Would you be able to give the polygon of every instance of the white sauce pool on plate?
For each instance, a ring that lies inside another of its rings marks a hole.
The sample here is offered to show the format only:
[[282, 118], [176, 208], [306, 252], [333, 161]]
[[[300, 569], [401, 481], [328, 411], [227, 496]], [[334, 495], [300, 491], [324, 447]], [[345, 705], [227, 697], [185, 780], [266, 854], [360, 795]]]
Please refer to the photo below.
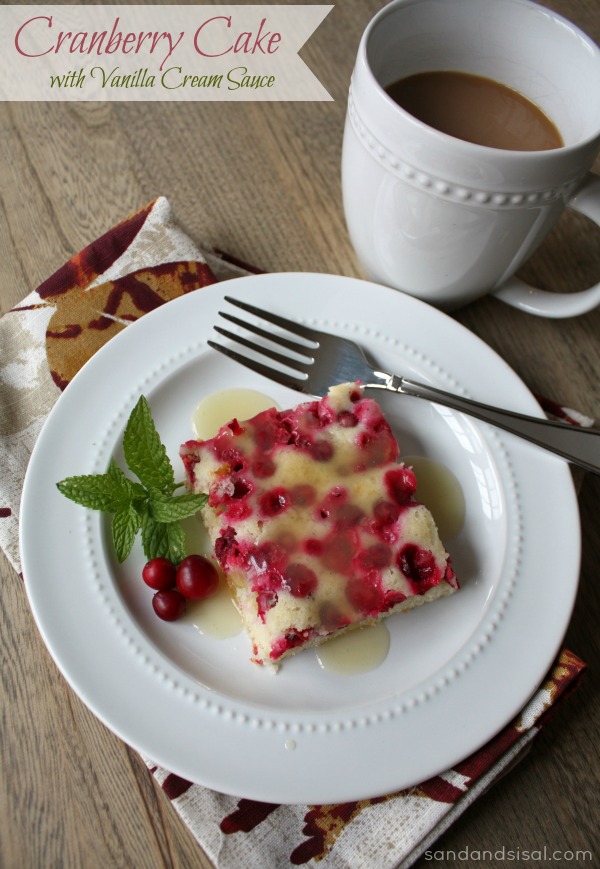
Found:
[[460, 483], [452, 471], [444, 465], [432, 459], [422, 456], [401, 456], [401, 461], [406, 465], [413, 468], [417, 481], [416, 499], [428, 508], [433, 516], [439, 531], [440, 537], [443, 542], [456, 536], [461, 530], [465, 520], [466, 506], [464, 494]]
[[315, 649], [318, 663], [322, 669], [332, 673], [347, 675], [353, 675], [370, 671], [379, 666], [385, 659], [389, 651], [390, 637], [387, 627], [382, 621], [374, 625], [360, 628], [329, 640]]
[[203, 440], [210, 439], [216, 435], [221, 426], [236, 418], [240, 421], [248, 419], [263, 411], [273, 407], [279, 409], [277, 404], [269, 396], [254, 390], [242, 388], [232, 388], [213, 393], [203, 398], [196, 407], [192, 415], [192, 426], [197, 438]]
[[212, 595], [204, 600], [192, 603], [188, 601], [185, 619], [193, 624], [198, 631], [205, 636], [217, 639], [227, 639], [238, 635], [242, 629], [241, 617], [235, 605], [225, 580], [221, 578], [217, 591]]

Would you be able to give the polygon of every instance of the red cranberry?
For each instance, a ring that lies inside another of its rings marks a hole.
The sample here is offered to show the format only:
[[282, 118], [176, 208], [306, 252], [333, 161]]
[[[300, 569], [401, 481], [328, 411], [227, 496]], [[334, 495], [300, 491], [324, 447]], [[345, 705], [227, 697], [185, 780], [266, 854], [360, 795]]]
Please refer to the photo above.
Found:
[[414, 496], [417, 486], [415, 475], [411, 469], [406, 467], [399, 467], [387, 472], [384, 479], [387, 490], [390, 496], [397, 504], [402, 505], [408, 502]]
[[276, 487], [262, 494], [259, 500], [259, 505], [261, 513], [268, 518], [279, 514], [292, 504], [289, 492], [282, 487]]
[[384, 605], [383, 609], [387, 611], [395, 606], [400, 603], [406, 600], [406, 595], [398, 591], [390, 590], [385, 592], [384, 599]]
[[287, 553], [284, 546], [274, 541], [267, 541], [253, 548], [249, 556], [249, 560], [254, 568], [255, 572], [262, 574], [271, 571], [281, 571], [287, 559]]
[[315, 557], [320, 557], [323, 552], [323, 542], [315, 538], [307, 538], [304, 543], [304, 549], [306, 553]]
[[241, 499], [251, 491], [251, 485], [246, 481], [240, 478], [238, 478], [234, 483], [233, 492], [231, 497], [235, 499]]
[[419, 587], [419, 593], [422, 593], [439, 582], [439, 572], [433, 555], [430, 551], [422, 549], [414, 544], [406, 544], [400, 552], [398, 556], [398, 566], [404, 575]]
[[206, 598], [216, 590], [219, 580], [218, 573], [212, 561], [202, 555], [190, 555], [183, 559], [177, 569], [177, 589], [186, 599], [199, 600]]
[[151, 588], [158, 591], [170, 589], [174, 587], [176, 583], [176, 567], [169, 559], [160, 557], [149, 560], [145, 565], [142, 571], [142, 577], [145, 583]]
[[159, 618], [166, 621], [174, 621], [180, 618], [184, 614], [186, 606], [185, 599], [181, 593], [175, 589], [159, 590], [153, 595], [152, 604], [154, 611]]
[[228, 526], [222, 533], [220, 537], [215, 542], [215, 555], [220, 562], [230, 553], [234, 554], [239, 554], [239, 551], [236, 546], [236, 532], [232, 526]]
[[247, 500], [236, 500], [230, 502], [225, 509], [225, 514], [228, 520], [233, 521], [241, 521], [252, 515], [252, 509]]
[[301, 645], [310, 639], [313, 634], [312, 629], [307, 629], [302, 631], [292, 628], [286, 634], [275, 641], [272, 645], [269, 656], [272, 660], [276, 660], [285, 652], [291, 648]]
[[300, 563], [292, 563], [284, 570], [284, 579], [287, 584], [292, 595], [299, 598], [304, 598], [314, 593], [318, 585], [318, 580], [314, 571], [305, 565]]

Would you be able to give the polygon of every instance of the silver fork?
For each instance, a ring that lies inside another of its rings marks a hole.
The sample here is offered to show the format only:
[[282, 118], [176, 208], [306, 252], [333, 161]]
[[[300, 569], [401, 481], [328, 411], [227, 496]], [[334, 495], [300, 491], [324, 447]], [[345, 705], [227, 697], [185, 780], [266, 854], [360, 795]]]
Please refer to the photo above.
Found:
[[361, 347], [351, 340], [299, 324], [284, 317], [225, 295], [227, 302], [303, 340], [299, 342], [271, 331], [226, 312], [218, 312], [224, 319], [288, 352], [284, 353], [218, 326], [214, 330], [231, 341], [286, 367], [294, 373], [287, 373], [213, 341], [207, 341], [211, 347], [250, 369], [280, 384], [309, 395], [324, 396], [334, 384], [358, 381], [367, 389], [378, 389], [425, 399], [464, 413], [508, 431], [550, 451], [587, 470], [600, 474], [600, 430], [573, 426], [567, 423], [541, 419], [498, 408], [458, 396], [395, 374], [382, 371], [368, 359]]

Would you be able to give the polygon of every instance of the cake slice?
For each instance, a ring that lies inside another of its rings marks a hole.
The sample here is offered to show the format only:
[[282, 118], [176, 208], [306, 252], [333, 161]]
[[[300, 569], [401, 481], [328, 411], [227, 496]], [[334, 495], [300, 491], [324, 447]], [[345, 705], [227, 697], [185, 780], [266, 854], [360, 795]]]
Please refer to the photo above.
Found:
[[458, 583], [429, 509], [415, 501], [416, 481], [413, 470], [398, 463], [399, 447], [377, 402], [364, 396], [358, 384], [343, 384], [332, 388], [327, 396], [284, 411], [267, 410], [244, 422], [233, 419], [210, 440], [186, 442], [181, 448], [189, 489], [209, 496], [201, 514], [252, 644], [253, 660], [262, 664], [275, 664], [284, 657], [340, 633], [455, 592]]

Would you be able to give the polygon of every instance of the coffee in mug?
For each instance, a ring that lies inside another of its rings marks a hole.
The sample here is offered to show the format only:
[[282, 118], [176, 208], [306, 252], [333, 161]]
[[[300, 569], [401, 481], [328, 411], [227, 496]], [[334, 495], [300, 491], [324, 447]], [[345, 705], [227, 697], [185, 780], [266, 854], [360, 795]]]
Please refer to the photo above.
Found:
[[[543, 240], [567, 206], [600, 223], [600, 178], [590, 171], [600, 148], [600, 48], [572, 23], [550, 9], [529, 0], [392, 0], [373, 18], [362, 36], [350, 85], [342, 154], [342, 185], [344, 209], [350, 240], [367, 277], [449, 310], [491, 293], [511, 305], [541, 316], [562, 317], [580, 314], [600, 304], [600, 284], [580, 292], [560, 293], [538, 290], [515, 278], [515, 273]], [[509, 99], [516, 122], [501, 131], [497, 122]], [[460, 114], [455, 104], [441, 119], [438, 112], [460, 86], [455, 102], [465, 102], [466, 112]], [[427, 92], [415, 99], [411, 92], [425, 85]], [[441, 97], [434, 90], [442, 83], [445, 96]], [[487, 91], [472, 91], [474, 82]]]
[[561, 147], [564, 143], [556, 126], [539, 107], [526, 97], [503, 84], [488, 78], [458, 71], [433, 71], [412, 75], [392, 83], [384, 89], [397, 104], [419, 120], [448, 135], [482, 146], [511, 150], [524, 151], [546, 150]]

